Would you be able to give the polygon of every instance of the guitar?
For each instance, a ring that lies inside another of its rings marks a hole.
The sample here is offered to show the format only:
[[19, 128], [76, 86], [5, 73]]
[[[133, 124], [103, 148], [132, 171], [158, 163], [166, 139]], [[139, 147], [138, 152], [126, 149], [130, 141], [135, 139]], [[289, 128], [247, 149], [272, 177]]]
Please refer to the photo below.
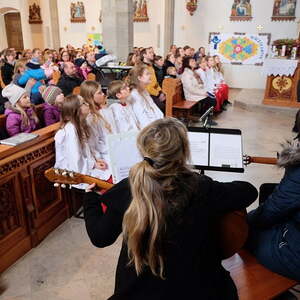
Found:
[[[247, 239], [248, 235], [248, 225], [246, 221], [246, 217], [247, 213], [246, 210], [232, 212], [225, 215], [221, 219], [217, 229], [222, 258], [225, 259], [230, 257], [240, 250], [244, 245]], [[50, 168], [44, 172], [46, 178], [51, 182], [53, 182], [55, 187], [59, 187], [66, 188], [66, 185], [74, 185], [82, 183], [92, 184], [95, 183], [98, 188], [103, 189], [111, 189], [114, 185], [105, 181], [89, 176], [65, 170]]]
[[246, 166], [252, 163], [264, 164], [268, 164], [275, 165], [277, 164], [277, 158], [263, 157], [254, 157], [246, 155], [245, 154], [243, 158], [244, 164]]

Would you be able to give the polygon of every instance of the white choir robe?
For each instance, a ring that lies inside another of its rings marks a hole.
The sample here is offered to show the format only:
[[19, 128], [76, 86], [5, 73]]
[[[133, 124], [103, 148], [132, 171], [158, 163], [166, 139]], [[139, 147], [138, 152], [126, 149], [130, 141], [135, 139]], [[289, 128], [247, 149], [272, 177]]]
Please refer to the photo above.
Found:
[[108, 155], [104, 155], [107, 151], [105, 141], [104, 130], [101, 119], [96, 117], [91, 114], [89, 114], [87, 118], [87, 122], [91, 131], [91, 134], [88, 142], [90, 147], [91, 151], [96, 159], [97, 160], [101, 159], [105, 161], [109, 167], [105, 170], [99, 170], [100, 175], [100, 179], [104, 180], [108, 180], [109, 178], [112, 174], [108, 157]]
[[164, 118], [164, 116], [160, 109], [158, 107], [154, 102], [149, 93], [145, 90], [144, 92], [140, 93], [136, 90], [138, 89], [133, 89], [131, 93], [132, 107], [139, 124], [140, 129], [142, 129], [154, 121], [159, 119]]
[[215, 70], [214, 71], [214, 80], [216, 85], [217, 83], [217, 85], [221, 84], [225, 82], [224, 77], [222, 73]]
[[[96, 161], [94, 157], [90, 148], [89, 143], [85, 142], [83, 148], [81, 145], [76, 130], [75, 126], [70, 122], [68, 122], [65, 127], [58, 130], [54, 137], [55, 143], [56, 160], [54, 168], [62, 169], [95, 177], [100, 178], [101, 174], [101, 170], [95, 169], [95, 165]], [[73, 186], [80, 189], [86, 189], [87, 184], [81, 184], [77, 185]]]
[[139, 130], [140, 128], [138, 124], [138, 121], [134, 113], [131, 103], [127, 103], [123, 104], [119, 103], [115, 103], [110, 106], [110, 107], [113, 113], [114, 119], [116, 124], [117, 132], [118, 133], [122, 133], [127, 132], [133, 130]]
[[215, 88], [215, 82], [213, 76], [213, 70], [211, 69], [203, 70], [202, 68], [198, 68], [198, 69], [194, 71], [198, 74], [203, 82], [204, 86], [204, 89], [208, 92], [212, 94], [216, 93], [215, 92], [214, 90]]

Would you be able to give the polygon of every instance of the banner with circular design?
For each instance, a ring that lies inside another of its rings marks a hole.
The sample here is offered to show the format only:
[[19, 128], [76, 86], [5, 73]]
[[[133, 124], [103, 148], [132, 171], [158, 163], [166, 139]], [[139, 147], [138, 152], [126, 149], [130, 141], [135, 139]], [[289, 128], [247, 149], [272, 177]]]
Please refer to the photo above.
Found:
[[216, 33], [214, 34], [210, 34], [210, 55], [218, 55], [223, 63], [243, 64], [252, 65], [261, 65], [267, 56], [269, 48], [270, 38], [270, 34], [220, 34]]

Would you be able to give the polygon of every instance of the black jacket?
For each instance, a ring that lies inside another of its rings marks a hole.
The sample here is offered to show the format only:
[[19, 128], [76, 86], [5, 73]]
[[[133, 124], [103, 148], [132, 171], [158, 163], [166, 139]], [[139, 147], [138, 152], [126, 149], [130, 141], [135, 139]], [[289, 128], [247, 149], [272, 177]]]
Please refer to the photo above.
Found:
[[63, 74], [60, 78], [57, 84], [57, 85], [62, 91], [65, 97], [71, 94], [72, 94], [74, 88], [81, 85], [83, 79], [79, 78], [80, 77], [74, 76], [72, 77], [65, 74]]
[[[110, 300], [151, 300], [164, 300], [168, 299], [177, 300], [187, 299], [224, 300], [234, 300], [238, 299], [236, 288], [229, 274], [221, 265], [221, 259], [217, 244], [217, 239], [215, 227], [220, 216], [227, 212], [245, 208], [257, 198], [257, 191], [252, 185], [246, 182], [219, 183], [206, 176], [201, 176], [193, 174], [179, 177], [178, 184], [181, 191], [188, 185], [195, 187], [186, 200], [186, 205], [177, 213], [167, 219], [167, 231], [164, 241], [163, 247], [165, 255], [165, 280], [155, 277], [147, 267], [138, 277], [134, 268], [128, 265], [127, 245], [123, 243], [118, 263], [116, 274], [115, 291]], [[128, 181], [126, 178], [102, 196], [102, 200], [108, 207], [105, 215], [101, 212], [98, 195], [93, 193], [87, 194], [84, 204], [85, 221], [88, 234], [93, 244], [97, 247], [105, 247], [113, 244], [122, 231], [122, 224], [123, 216], [131, 201], [131, 195]], [[185, 191], [180, 195], [186, 195]]]
[[14, 65], [8, 64], [10, 63], [5, 62], [3, 66], [1, 68], [1, 76], [4, 83], [6, 85], [10, 84], [12, 80], [12, 78], [14, 74]]
[[153, 67], [154, 68], [157, 80], [158, 84], [159, 82], [160, 87], [162, 87], [162, 83], [164, 78], [164, 71], [163, 67], [159, 67], [154, 64]]

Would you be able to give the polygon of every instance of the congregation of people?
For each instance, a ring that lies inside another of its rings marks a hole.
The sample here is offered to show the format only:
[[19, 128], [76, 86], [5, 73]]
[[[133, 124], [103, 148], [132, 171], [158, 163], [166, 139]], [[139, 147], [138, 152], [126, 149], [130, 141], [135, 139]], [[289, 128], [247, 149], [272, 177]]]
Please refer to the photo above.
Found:
[[[104, 212], [98, 213], [99, 198], [90, 192], [85, 203], [86, 225], [91, 241], [99, 248], [112, 244], [120, 233], [124, 233], [126, 243], [122, 247], [118, 269], [115, 294], [111, 299], [166, 299], [172, 295], [173, 299], [193, 298], [194, 292], [199, 290], [198, 281], [204, 282], [205, 288], [200, 288], [204, 299], [239, 299], [233, 281], [221, 265], [219, 255], [215, 249], [215, 241], [211, 241], [211, 219], [216, 220], [222, 213], [245, 208], [255, 201], [257, 194], [255, 187], [246, 182], [220, 183], [205, 176], [199, 178], [188, 167], [189, 150], [186, 128], [182, 123], [174, 119], [164, 118], [166, 102], [166, 96], [162, 88], [164, 79], [171, 78], [181, 81], [185, 99], [199, 103], [195, 115], [195, 121], [210, 107], [214, 107], [214, 114], [220, 114], [229, 103], [229, 88], [224, 78], [224, 70], [218, 56], [206, 56], [203, 46], [197, 51], [189, 46], [181, 47], [171, 46], [166, 58], [155, 54], [154, 48], [136, 48], [128, 55], [127, 66], [133, 66], [124, 80], [112, 80], [105, 91], [96, 79], [97, 61], [107, 54], [103, 48], [84, 46], [78, 50], [70, 45], [58, 51], [49, 49], [42, 50], [37, 48], [18, 53], [13, 49], [6, 49], [1, 52], [1, 92], [0, 113], [6, 115], [6, 132], [10, 137], [22, 132], [30, 133], [42, 127], [60, 122], [55, 136], [56, 168], [68, 170], [95, 177], [112, 183], [112, 171], [108, 148], [108, 135], [139, 130], [138, 147], [144, 158], [131, 172], [129, 177], [103, 196], [102, 202], [109, 207], [111, 202], [112, 207], [104, 217]], [[299, 248], [299, 214], [299, 183], [293, 178], [299, 176], [299, 135], [293, 144], [286, 148], [280, 156], [279, 164], [287, 169], [285, 176], [280, 184], [258, 209], [249, 214], [248, 218], [251, 230], [249, 249], [272, 271], [300, 281]], [[169, 244], [162, 250], [163, 237], [168, 237]], [[36, 106], [42, 106], [42, 119], [36, 112]], [[86, 190], [87, 184], [78, 184], [76, 188]], [[294, 129], [300, 131], [299, 115]], [[294, 194], [281, 205], [281, 201], [288, 194]], [[176, 254], [184, 255], [184, 259], [178, 262]], [[136, 228], [132, 221], [136, 219], [141, 227]], [[170, 229], [166, 224], [174, 226], [172, 230], [164, 231], [165, 226]], [[174, 253], [173, 244], [181, 243]], [[264, 240], [270, 240], [270, 245], [265, 246]], [[153, 196], [156, 190], [160, 202]], [[210, 125], [218, 125], [211, 118]], [[140, 247], [149, 237], [151, 241]], [[275, 239], [277, 247], [270, 247]], [[201, 201], [197, 200], [198, 194], [202, 195]], [[139, 204], [137, 199], [142, 199], [144, 204]], [[115, 99], [109, 106], [108, 99]], [[148, 218], [149, 222], [145, 224], [143, 218]], [[142, 192], [140, 187], [149, 192]]]

